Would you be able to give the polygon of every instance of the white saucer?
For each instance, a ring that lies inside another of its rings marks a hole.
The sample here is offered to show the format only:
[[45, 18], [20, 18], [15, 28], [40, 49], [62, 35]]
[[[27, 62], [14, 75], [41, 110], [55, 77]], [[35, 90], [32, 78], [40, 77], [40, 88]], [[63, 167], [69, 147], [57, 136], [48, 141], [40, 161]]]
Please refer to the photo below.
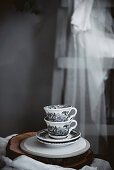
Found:
[[48, 131], [47, 129], [43, 129], [43, 130], [37, 132], [37, 136], [36, 134], [38, 140], [43, 143], [46, 144], [62, 145], [67, 145], [73, 143], [78, 139], [80, 138], [81, 134], [82, 133], [75, 131], [77, 130], [70, 131], [72, 132], [68, 135], [69, 136], [63, 139], [54, 139], [50, 137], [49, 138]]
[[32, 136], [34, 137], [29, 137], [21, 142], [20, 146], [22, 150], [29, 154], [31, 154], [37, 156], [45, 157], [50, 158], [64, 158], [76, 156], [84, 153], [90, 148], [90, 146], [89, 142], [85, 139], [81, 137], [72, 144], [73, 145], [61, 146], [57, 147], [53, 145], [48, 145], [42, 144], [42, 143], [38, 141], [36, 136]]

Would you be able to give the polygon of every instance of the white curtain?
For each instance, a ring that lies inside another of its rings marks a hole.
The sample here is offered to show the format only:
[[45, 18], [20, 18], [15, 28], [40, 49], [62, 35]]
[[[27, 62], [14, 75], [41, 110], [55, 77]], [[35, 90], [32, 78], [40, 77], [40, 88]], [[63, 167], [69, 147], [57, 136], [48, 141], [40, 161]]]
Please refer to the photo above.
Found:
[[[73, 13], [71, 19], [71, 31], [68, 37], [66, 57], [62, 62], [66, 64], [66, 59], [68, 61], [65, 74], [64, 81], [65, 82], [64, 87], [64, 103], [73, 105], [78, 109], [78, 113], [76, 118], [78, 122], [78, 127], [81, 132], [83, 137], [87, 138], [90, 142], [94, 153], [102, 152], [106, 146], [107, 135], [106, 118], [105, 93], [104, 95], [104, 82], [107, 78], [108, 74], [108, 69], [104, 67], [104, 58], [114, 58], [114, 35], [112, 31], [112, 18], [108, 7], [111, 5], [108, 1], [102, 0], [74, 0], [74, 8]], [[67, 66], [70, 65], [70, 67]]]

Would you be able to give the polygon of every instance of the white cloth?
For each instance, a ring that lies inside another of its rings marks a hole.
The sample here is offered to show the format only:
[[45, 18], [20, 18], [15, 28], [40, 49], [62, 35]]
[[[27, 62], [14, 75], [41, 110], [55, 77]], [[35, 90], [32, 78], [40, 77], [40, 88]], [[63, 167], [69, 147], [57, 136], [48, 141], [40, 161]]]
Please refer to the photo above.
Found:
[[[78, 125], [83, 137], [86, 136], [95, 136], [95, 144], [92, 148], [94, 152], [99, 153], [102, 149], [104, 152], [105, 148], [107, 133], [106, 116], [105, 95], [104, 91], [105, 89], [105, 85], [104, 83], [107, 77], [108, 73], [108, 69], [106, 67], [104, 70], [104, 64], [105, 58], [114, 58], [114, 35], [112, 31], [112, 18], [109, 9], [105, 6], [107, 5], [106, 0], [75, 0], [75, 5], [73, 14], [71, 18], [71, 26], [73, 31], [73, 35], [71, 32], [67, 48], [68, 53], [66, 57], [72, 57], [77, 59], [75, 65], [75, 69], [68, 69], [65, 75], [65, 81], [64, 103], [66, 103], [74, 106], [77, 108], [78, 112], [76, 119], [79, 121]], [[100, 143], [100, 139], [101, 135], [103, 139], [104, 145]], [[92, 124], [94, 128], [89, 128]], [[91, 140], [90, 143], [94, 143]], [[82, 68], [81, 66], [85, 66]]]
[[[0, 166], [1, 170], [73, 170], [73, 168], [65, 168], [55, 165], [46, 164], [35, 160], [31, 158], [24, 155], [20, 156], [16, 158], [12, 161], [12, 160], [5, 156], [6, 155], [5, 150], [6, 152], [6, 146], [8, 142], [8, 141], [12, 136], [16, 136], [15, 135], [11, 135], [11, 136], [4, 138], [0, 138]], [[93, 164], [92, 162], [91, 166], [84, 166], [84, 167], [80, 169], [82, 170], [111, 170], [110, 164], [106, 161], [98, 159], [94, 159]]]

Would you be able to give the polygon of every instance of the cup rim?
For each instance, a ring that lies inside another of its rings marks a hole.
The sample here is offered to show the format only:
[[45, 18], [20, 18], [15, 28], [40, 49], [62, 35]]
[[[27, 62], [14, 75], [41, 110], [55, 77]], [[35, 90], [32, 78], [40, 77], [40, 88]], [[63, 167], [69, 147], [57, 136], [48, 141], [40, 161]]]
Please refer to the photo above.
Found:
[[57, 121], [59, 122], [55, 121], [47, 120], [45, 116], [44, 121], [46, 122], [50, 122], [55, 124], [59, 124], [57, 123], [62, 124], [69, 123], [74, 119], [72, 119], [65, 121]]
[[[49, 108], [49, 106], [53, 106], [54, 105], [45, 106], [43, 107], [45, 111], [46, 110], [59, 110], [68, 109], [74, 107], [71, 105], [63, 104], [63, 107], [64, 106], [68, 106], [65, 108]], [[61, 105], [62, 107], [62, 104], [60, 104]], [[57, 106], [56, 104], [55, 106]], [[59, 105], [59, 104], [58, 103], [58, 105]]]

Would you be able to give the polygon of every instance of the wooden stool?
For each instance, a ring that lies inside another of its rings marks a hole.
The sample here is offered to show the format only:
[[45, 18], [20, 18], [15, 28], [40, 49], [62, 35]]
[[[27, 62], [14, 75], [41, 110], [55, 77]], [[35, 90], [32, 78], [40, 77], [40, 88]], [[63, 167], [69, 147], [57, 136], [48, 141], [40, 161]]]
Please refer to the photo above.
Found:
[[86, 152], [85, 153], [80, 155], [67, 158], [48, 158], [44, 157], [46, 158], [40, 156], [36, 156], [28, 154], [21, 150], [20, 145], [21, 141], [29, 137], [35, 136], [36, 134], [36, 132], [27, 132], [29, 133], [24, 133], [13, 137], [9, 140], [6, 150], [6, 156], [10, 158], [11, 159], [13, 159], [17, 157], [22, 155], [26, 155], [36, 160], [49, 164], [53, 164], [65, 167], [71, 168], [75, 168], [77, 169], [81, 168], [85, 165], [90, 165], [93, 159], [93, 154], [91, 150], [90, 149]]

